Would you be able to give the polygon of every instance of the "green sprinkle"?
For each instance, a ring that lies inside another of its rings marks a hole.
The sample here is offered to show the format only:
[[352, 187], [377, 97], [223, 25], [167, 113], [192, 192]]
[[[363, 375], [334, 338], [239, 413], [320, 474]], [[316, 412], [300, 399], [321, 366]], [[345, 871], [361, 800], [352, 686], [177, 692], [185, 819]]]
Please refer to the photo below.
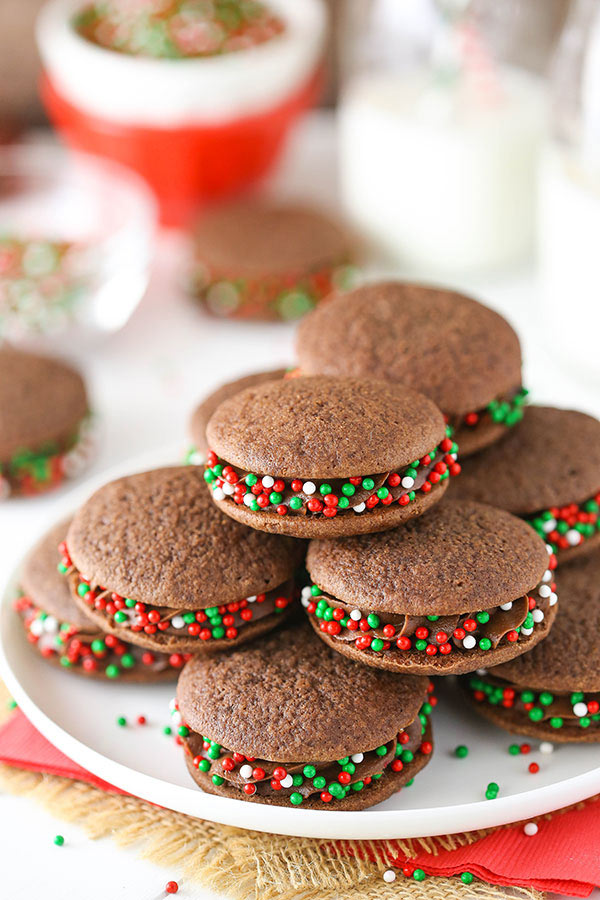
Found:
[[575, 703], [580, 702], [584, 701], [584, 694], [581, 692], [573, 692], [570, 697], [570, 701], [572, 705], [577, 704]]
[[186, 726], [182, 725], [178, 727], [177, 732], [180, 737], [185, 737], [189, 736], [190, 732], [188, 728]]
[[490, 649], [492, 645], [490, 639], [485, 637], [480, 639], [479, 644], [480, 649], [486, 651]]
[[313, 786], [319, 790], [323, 789], [326, 785], [326, 780], [324, 776], [318, 776], [313, 779]]
[[520, 749], [519, 745], [515, 744], [511, 744], [508, 749], [509, 754], [514, 755], [519, 755], [520, 753]]
[[7, 706], [9, 710], [13, 710], [18, 707], [17, 706], [17, 701], [12, 698], [10, 698], [7, 702]]
[[358, 792], [364, 788], [364, 782], [362, 781], [357, 781], [351, 785], [351, 789]]
[[80, 597], [84, 597], [86, 593], [90, 590], [90, 588], [89, 584], [83, 583], [83, 582], [79, 584], [77, 588], [77, 592]]
[[163, 734], [167, 736], [169, 736], [172, 734], [172, 730], [170, 726], [169, 727], [168, 725], [163, 727]]
[[63, 836], [59, 834], [54, 837], [54, 841], [53, 841], [56, 846], [63, 846], [65, 841], [64, 836]]
[[119, 677], [120, 671], [117, 665], [111, 664], [105, 668], [105, 673], [107, 677], [113, 679]]
[[539, 702], [544, 706], [549, 706], [554, 702], [554, 698], [552, 694], [548, 692], [542, 692], [539, 697]]
[[435, 621], [439, 620], [440, 616], [436, 615], [427, 615], [426, 618], [430, 621]]
[[485, 611], [483, 611], [476, 614], [476, 618], [477, 620], [480, 624], [484, 624], [488, 622], [490, 618], [490, 614]]
[[182, 617], [185, 623], [188, 624], [193, 624], [195, 621], [195, 614], [191, 612], [187, 613], [184, 613]]
[[346, 497], [350, 497], [354, 495], [356, 491], [355, 486], [350, 483], [344, 483], [341, 488], [342, 492]]
[[292, 497], [289, 502], [290, 507], [295, 510], [300, 509], [302, 506], [302, 499], [298, 497]]
[[531, 691], [523, 691], [520, 695], [520, 700], [525, 704], [534, 702], [535, 698], [535, 694]]
[[318, 596], [322, 593], [321, 589], [317, 586], [312, 584], [311, 589], [311, 594], [314, 596]]
[[270, 503], [274, 505], [280, 504], [283, 498], [282, 494], [278, 492], [272, 491], [269, 497]]
[[205, 773], [209, 771], [211, 767], [211, 763], [207, 760], [206, 759], [202, 759], [198, 764], [198, 768]]
[[127, 721], [125, 717], [123, 716], [119, 716], [116, 721], [118, 726], [123, 727], [127, 726]]
[[298, 787], [302, 786], [304, 782], [304, 778], [300, 774], [296, 774], [294, 775], [293, 776], [293, 785], [294, 787]]
[[416, 881], [424, 881], [426, 877], [424, 870], [420, 869], [415, 869], [413, 873], [413, 879]]
[[367, 616], [367, 621], [370, 627], [374, 629], [380, 625], [380, 619], [376, 614], [372, 613]]
[[528, 714], [530, 719], [535, 722], [540, 722], [543, 718], [544, 714], [543, 710], [538, 707], [534, 707], [529, 710]]
[[115, 622], [120, 623], [118, 624], [125, 622], [128, 618], [127, 614], [123, 611], [119, 610], [115, 612], [114, 617]]
[[312, 778], [316, 775], [316, 770], [314, 766], [310, 765], [306, 765], [303, 769], [303, 773], [306, 778]]
[[298, 792], [293, 792], [289, 798], [291, 805], [298, 806], [302, 803], [303, 799], [302, 795]]
[[211, 779], [214, 785], [219, 786], [221, 786], [224, 782], [224, 778], [216, 774], [211, 776]]
[[362, 481], [362, 485], [361, 485], [364, 490], [371, 490], [374, 488], [374, 484], [375, 484], [374, 480], [370, 478], [364, 478]]
[[402, 753], [400, 755], [401, 762], [408, 763], [414, 760], [414, 754], [411, 750], [403, 749]]
[[379, 499], [385, 499], [388, 497], [389, 493], [389, 489], [384, 486], [383, 486], [377, 490], [376, 494]]
[[550, 720], [550, 724], [552, 728], [558, 729], [562, 727], [563, 725], [563, 719], [560, 717], [552, 717]]
[[245, 483], [250, 487], [252, 487], [257, 483], [258, 479], [256, 475], [251, 473], [247, 475], [245, 479]]
[[467, 745], [458, 745], [455, 749], [454, 753], [457, 758], [467, 758], [469, 751]]
[[383, 650], [384, 644], [383, 640], [378, 638], [374, 638], [371, 643], [371, 649], [376, 652]]
[[324, 496], [332, 493], [332, 486], [327, 483], [323, 483], [319, 488], [320, 493]]
[[212, 637], [216, 639], [220, 639], [224, 637], [225, 635], [225, 630], [224, 628], [219, 626], [220, 627], [214, 627], [212, 630]]
[[471, 884], [474, 878], [474, 877], [471, 872], [466, 871], [461, 873], [460, 877], [461, 881], [465, 884]]
[[127, 608], [134, 608], [136, 604], [135, 600], [131, 598], [125, 598], [125, 604]]
[[378, 747], [377, 747], [375, 751], [378, 756], [384, 756], [388, 753], [386, 745], [382, 745]]

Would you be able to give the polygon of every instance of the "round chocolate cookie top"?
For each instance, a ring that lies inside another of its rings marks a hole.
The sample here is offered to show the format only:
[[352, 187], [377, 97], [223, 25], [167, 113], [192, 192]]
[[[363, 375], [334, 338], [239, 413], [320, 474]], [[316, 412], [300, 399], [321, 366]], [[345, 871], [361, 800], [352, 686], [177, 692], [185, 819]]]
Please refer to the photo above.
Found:
[[353, 250], [353, 240], [343, 226], [319, 210], [296, 204], [247, 199], [220, 207], [204, 216], [195, 233], [196, 257], [219, 271], [231, 271], [252, 276], [280, 272], [313, 270], [347, 258]]
[[231, 382], [224, 384], [212, 393], [195, 409], [190, 422], [190, 432], [195, 448], [201, 452], [205, 452], [208, 448], [206, 437], [206, 428], [209, 420], [220, 404], [231, 397], [247, 388], [262, 384], [266, 382], [282, 379], [286, 373], [286, 369], [277, 369], [250, 374]]
[[498, 443], [464, 463], [459, 485], [453, 487], [453, 496], [485, 502], [520, 515], [532, 514], [552, 507], [584, 502], [600, 490], [600, 421], [581, 412], [547, 407], [530, 406], [525, 409], [523, 420]]
[[596, 552], [591, 555], [560, 566], [557, 576], [560, 608], [549, 639], [541, 642], [529, 652], [504, 664], [489, 669], [489, 673], [521, 686], [539, 690], [554, 690], [560, 692], [579, 691], [600, 692], [600, 644], [598, 640], [600, 633], [600, 553]]
[[187, 664], [180, 677], [177, 692], [179, 711], [190, 728], [229, 749], [262, 759], [283, 762], [306, 762], [329, 761], [354, 753], [373, 749], [394, 737], [399, 729], [413, 721], [426, 697], [427, 679], [420, 677], [404, 677], [366, 667], [341, 656], [318, 639], [308, 623], [295, 623], [242, 649], [208, 660], [196, 656]]
[[189, 466], [159, 469], [118, 479], [99, 489], [76, 514], [69, 529], [67, 543], [73, 563], [89, 583], [101, 586], [141, 602], [164, 607], [193, 609], [219, 605], [267, 591], [280, 585], [294, 573], [302, 547], [291, 539], [255, 531], [227, 517], [216, 508], [206, 489], [202, 469]]
[[446, 434], [443, 416], [433, 403], [421, 394], [403, 386], [369, 379], [316, 376], [286, 379], [249, 388], [220, 405], [210, 420], [207, 429], [209, 447], [227, 462], [257, 474], [268, 474], [284, 478], [338, 478], [387, 472], [421, 458], [439, 444]]
[[88, 411], [88, 402], [82, 377], [73, 369], [59, 360], [20, 351], [4, 345], [0, 350], [0, 461], [6, 462], [17, 452], [24, 449], [35, 450], [50, 442], [60, 442], [70, 437]]
[[548, 566], [548, 554], [544, 543], [526, 523], [507, 513], [482, 504], [469, 502], [459, 503], [444, 500], [425, 516], [412, 520], [395, 530], [334, 540], [315, 540], [309, 546], [306, 564], [313, 582], [336, 599], [365, 607], [370, 611], [415, 615], [449, 615], [497, 606], [525, 595], [539, 584]]
[[382, 282], [363, 286], [348, 294], [334, 298], [308, 315], [300, 325], [297, 334], [297, 355], [303, 374], [316, 374], [368, 376], [401, 383], [423, 392], [447, 414], [464, 414], [484, 408], [491, 400], [521, 385], [521, 352], [518, 337], [504, 318], [475, 300], [453, 291], [416, 284], [397, 282]]
[[30, 551], [25, 560], [21, 574], [20, 583], [25, 593], [37, 607], [62, 621], [75, 625], [82, 631], [96, 632], [96, 626], [71, 597], [68, 580], [57, 568], [60, 561], [58, 546], [66, 537], [70, 520], [66, 520], [58, 523], [46, 533]]

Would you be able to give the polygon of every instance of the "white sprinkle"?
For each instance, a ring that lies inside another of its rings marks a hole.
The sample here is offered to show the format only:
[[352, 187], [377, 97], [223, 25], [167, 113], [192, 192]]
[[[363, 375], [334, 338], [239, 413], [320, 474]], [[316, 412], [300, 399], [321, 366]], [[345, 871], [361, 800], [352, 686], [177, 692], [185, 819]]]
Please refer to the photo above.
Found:
[[551, 754], [554, 750], [554, 745], [549, 742], [541, 742], [539, 748], [541, 753], [546, 755]]
[[582, 536], [579, 531], [575, 529], [571, 529], [567, 531], [565, 536], [570, 546], [577, 546], [583, 540]]
[[293, 784], [293, 779], [292, 775], [288, 774], [280, 781], [281, 786], [284, 788], [288, 788], [292, 786]]
[[222, 490], [225, 495], [232, 495], [234, 492], [234, 486], [228, 483], [229, 482], [224, 482], [223, 487], [222, 485]]
[[574, 704], [573, 708], [573, 712], [575, 716], [580, 717], [586, 716], [588, 712], [588, 707], [586, 703], [581, 701]]
[[544, 522], [542, 528], [545, 533], [549, 533], [555, 530], [557, 524], [556, 520], [553, 518]]
[[29, 627], [30, 632], [35, 636], [40, 636], [43, 632], [44, 628], [43, 624], [43, 620], [39, 619], [34, 619], [31, 623]]
[[415, 482], [414, 478], [410, 476], [404, 476], [401, 481], [401, 485], [403, 488], [410, 489], [414, 486]]
[[485, 668], [479, 668], [481, 669], [477, 669], [477, 674], [482, 677], [487, 675], [487, 669]]
[[551, 582], [553, 579], [553, 574], [551, 570], [547, 569], [542, 579], [543, 582]]
[[264, 476], [263, 476], [261, 480], [262, 482], [262, 486], [265, 488], [270, 488], [272, 487], [274, 483], [274, 479], [272, 476], [266, 475]]
[[181, 713], [177, 710], [173, 709], [171, 716], [172, 715], [173, 724], [176, 725], [180, 725], [182, 722], [182, 718]]
[[543, 598], [548, 598], [552, 592], [550, 587], [548, 585], [544, 584], [539, 587], [538, 592], [539, 596]]
[[499, 607], [504, 611], [508, 611], [511, 610], [513, 606], [513, 602], [508, 602], [503, 604]]
[[243, 501], [245, 506], [249, 507], [251, 506], [255, 498], [255, 496], [251, 493], [246, 493], [244, 496]]
[[356, 753], [351, 756], [351, 761], [356, 764], [361, 763], [364, 759], [364, 754], [362, 753]]
[[312, 596], [311, 585], [307, 585], [302, 588], [301, 594], [302, 598], [309, 598]]
[[301, 603], [304, 608], [307, 608], [309, 604], [310, 605], [311, 602], [311, 598], [306, 596], [302, 596], [301, 599]]
[[220, 501], [224, 500], [226, 496], [224, 492], [221, 488], [218, 487], [213, 490], [213, 498], [218, 501]]
[[554, 606], [557, 602], [558, 601], [558, 597], [556, 593], [555, 592], [551, 592], [549, 599], [549, 604], [550, 606]]
[[383, 872], [383, 878], [384, 882], [389, 883], [393, 883], [396, 879], [396, 873], [393, 869], [389, 869]]
[[51, 616], [47, 616], [43, 623], [43, 628], [46, 633], [55, 634], [58, 630], [58, 621], [55, 617]]
[[539, 829], [537, 824], [533, 822], [529, 822], [525, 824], [523, 831], [524, 831], [525, 835], [530, 836], [537, 834]]
[[533, 608], [532, 615], [534, 622], [539, 623], [543, 621], [545, 617], [543, 611], [538, 608]]
[[242, 778], [247, 779], [251, 779], [253, 770], [251, 765], [246, 764], [240, 767], [240, 774]]
[[463, 640], [463, 647], [466, 649], [473, 649], [476, 645], [476, 638], [472, 635], [467, 635]]
[[529, 628], [521, 627], [521, 634], [525, 636], [530, 636], [533, 632], [533, 628]]
[[361, 513], [365, 510], [366, 506], [365, 502], [363, 502], [359, 504], [353, 507], [353, 508], [356, 513]]
[[256, 595], [254, 595], [246, 598], [249, 603], [253, 603], [256, 602]]
[[205, 464], [205, 459], [202, 453], [196, 450], [187, 455], [187, 463], [196, 466]]
[[182, 616], [176, 614], [171, 620], [171, 624], [175, 629], [179, 629], [184, 628], [185, 622]]
[[[310, 495], [316, 492], [316, 486], [313, 481], [308, 481], [303, 484], [302, 489], [303, 493]], [[264, 484], [264, 479], [263, 482]]]
[[174, 696], [169, 702], [169, 708], [172, 712], [176, 707], [176, 699]]
[[350, 618], [355, 621], [359, 621], [362, 617], [362, 612], [358, 609], [353, 609], [350, 613]]

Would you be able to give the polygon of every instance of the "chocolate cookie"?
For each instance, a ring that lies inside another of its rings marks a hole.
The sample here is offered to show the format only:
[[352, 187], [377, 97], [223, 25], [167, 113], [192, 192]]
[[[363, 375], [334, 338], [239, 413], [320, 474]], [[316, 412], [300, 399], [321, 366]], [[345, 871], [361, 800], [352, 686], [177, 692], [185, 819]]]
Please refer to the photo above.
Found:
[[522, 517], [550, 544], [560, 560], [566, 560], [600, 546], [600, 421], [580, 412], [547, 407], [531, 407], [526, 408], [522, 423], [501, 442], [469, 460], [453, 496], [486, 502]]
[[547, 636], [557, 611], [553, 571], [555, 561], [540, 538], [522, 521], [502, 511], [477, 503], [456, 503], [446, 500], [425, 516], [392, 531], [337, 540], [317, 540], [310, 543], [306, 563], [313, 584], [303, 590], [302, 603], [316, 632], [332, 648], [367, 665], [404, 673], [449, 674], [473, 671], [485, 664], [499, 663], [524, 653]]
[[538, 739], [556, 741], [600, 742], [600, 645], [597, 638], [600, 633], [600, 555], [597, 551], [589, 556], [560, 566], [559, 585], [561, 597], [559, 614], [554, 625], [551, 637], [523, 656], [462, 680], [462, 686], [479, 713], [508, 731], [528, 735]]
[[336, 536], [385, 530], [422, 513], [442, 497], [450, 476], [460, 473], [456, 444], [447, 437], [443, 417], [432, 401], [404, 386], [363, 379], [320, 376], [286, 379], [249, 388], [221, 404], [208, 422], [207, 435], [210, 447], [205, 474], [213, 498], [228, 515], [257, 529], [300, 537]]
[[286, 373], [286, 369], [278, 369], [254, 373], [225, 384], [212, 393], [197, 407], [192, 416], [190, 424], [190, 432], [193, 444], [188, 454], [187, 462], [194, 463], [204, 462], [208, 448], [206, 437], [206, 427], [211, 417], [221, 403], [238, 393], [247, 388], [283, 378]]
[[245, 642], [276, 627], [287, 614], [295, 595], [294, 572], [303, 555], [303, 545], [285, 538], [255, 532], [225, 516], [212, 503], [205, 487], [201, 468], [189, 467], [165, 468], [121, 478], [100, 488], [78, 512], [69, 529], [62, 564], [70, 583], [73, 597], [102, 630], [147, 648], [172, 654], [216, 652]]
[[296, 319], [311, 310], [335, 289], [348, 289], [355, 283], [357, 274], [353, 264], [357, 256], [356, 242], [343, 225], [318, 210], [294, 204], [275, 202], [264, 199], [246, 199], [207, 213], [200, 223], [195, 235], [195, 257], [190, 288], [210, 311], [220, 316], [259, 319]]
[[14, 602], [14, 608], [21, 616], [28, 640], [45, 659], [64, 668], [68, 671], [92, 677], [130, 682], [154, 682], [174, 679], [179, 668], [189, 659], [191, 655], [153, 653], [104, 633], [79, 605], [72, 599], [68, 583], [58, 568], [60, 558], [58, 546], [66, 537], [69, 521], [57, 524], [36, 544], [27, 557], [21, 573], [19, 594]]
[[336, 298], [308, 316], [298, 329], [297, 352], [301, 373], [309, 374], [368, 376], [405, 384], [424, 393], [434, 401], [446, 415], [462, 454], [467, 455], [493, 443], [521, 418], [525, 393], [521, 386], [521, 352], [518, 337], [505, 319], [477, 301], [456, 292], [422, 285], [397, 282], [382, 282], [363, 286], [343, 297]]
[[433, 747], [428, 716], [436, 699], [427, 697], [432, 688], [425, 678], [396, 676], [364, 667], [344, 659], [317, 640], [306, 623], [295, 623], [247, 647], [208, 661], [196, 656], [185, 667], [178, 682], [175, 718], [184, 747], [188, 769], [199, 786], [211, 793], [268, 804], [325, 809], [352, 810], [367, 808], [397, 792], [428, 762]]
[[88, 457], [91, 447], [90, 420], [87, 396], [83, 380], [76, 371], [58, 360], [20, 351], [6, 345], [0, 348], [0, 500], [12, 495], [30, 495], [40, 493], [56, 486], [65, 478], [78, 473]]

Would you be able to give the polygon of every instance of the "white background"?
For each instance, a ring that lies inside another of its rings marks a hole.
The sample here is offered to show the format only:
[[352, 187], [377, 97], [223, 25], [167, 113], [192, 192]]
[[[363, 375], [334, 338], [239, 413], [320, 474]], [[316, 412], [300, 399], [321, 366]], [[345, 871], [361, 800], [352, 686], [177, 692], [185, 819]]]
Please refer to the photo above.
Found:
[[[80, 348], [71, 348], [87, 376], [102, 432], [100, 449], [91, 471], [97, 472], [143, 452], [180, 443], [183, 451], [187, 443], [186, 426], [192, 407], [215, 386], [240, 374], [288, 363], [293, 359], [293, 330], [291, 326], [242, 324], [211, 319], [196, 308], [178, 287], [181, 277], [182, 241], [175, 235], [165, 235], [160, 242], [151, 289], [126, 327], [117, 335]], [[0, 896], [16, 900], [43, 897], [47, 900], [59, 900], [71, 896], [88, 900], [124, 897], [130, 900], [159, 900], [167, 879], [179, 880], [179, 874], [136, 859], [135, 851], [120, 850], [108, 839], [91, 843], [80, 828], [57, 821], [28, 799], [0, 795]], [[458, 283], [508, 315], [520, 332], [526, 356], [526, 382], [532, 390], [533, 399], [600, 413], [598, 391], [570, 360], [562, 358], [560, 346], [547, 339], [548, 330], [536, 292], [533, 265], [500, 278]], [[275, 190], [312, 195], [323, 203], [336, 203], [334, 147], [330, 122], [315, 115], [298, 135], [274, 181]], [[0, 510], [0, 577], [4, 579], [28, 543], [29, 530], [38, 530], [37, 522], [51, 514], [54, 497], [6, 503]], [[182, 883], [178, 897], [206, 900], [210, 895], [193, 883]], [[52, 840], [57, 832], [65, 835], [65, 846], [57, 849]]]

